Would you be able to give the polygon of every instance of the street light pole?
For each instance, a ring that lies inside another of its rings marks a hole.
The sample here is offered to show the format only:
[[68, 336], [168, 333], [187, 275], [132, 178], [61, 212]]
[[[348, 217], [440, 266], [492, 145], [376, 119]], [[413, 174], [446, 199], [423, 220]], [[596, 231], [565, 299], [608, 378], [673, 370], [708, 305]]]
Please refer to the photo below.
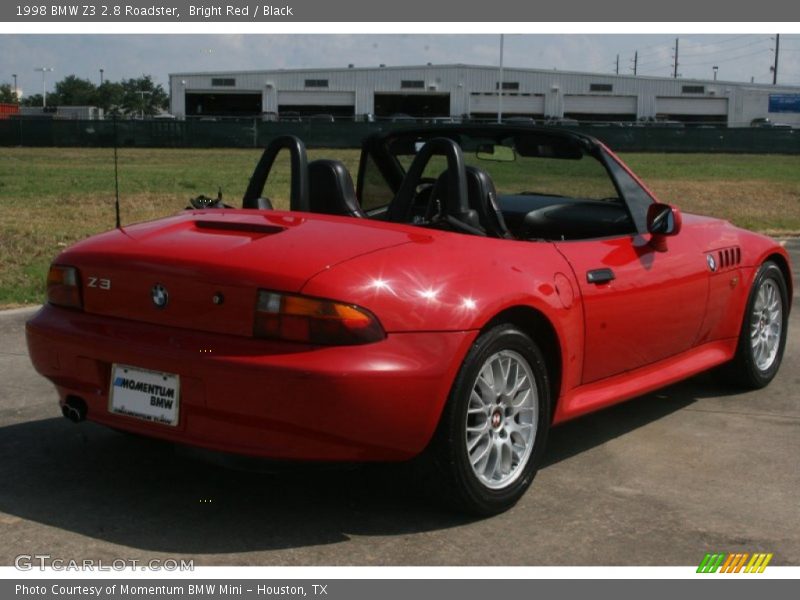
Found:
[[140, 114], [142, 121], [144, 118], [144, 96], [152, 94], [152, 92], [150, 91], [141, 90], [137, 90], [136, 93], [140, 94], [141, 101]]
[[42, 73], [42, 84], [43, 88], [42, 101], [42, 105], [43, 109], [46, 108], [46, 72], [52, 72], [54, 69], [50, 67], [40, 67], [33, 70]]
[[717, 76], [719, 67], [716, 65], [715, 65], [712, 67], [713, 71], [713, 80], [716, 81], [717, 81]]
[[13, 74], [12, 74], [14, 82], [14, 93], [15, 101], [18, 105], [19, 103], [19, 98], [17, 80], [17, 74], [15, 73]]
[[102, 86], [104, 82], [104, 69], [102, 68], [99, 69], [100, 79], [100, 85]]

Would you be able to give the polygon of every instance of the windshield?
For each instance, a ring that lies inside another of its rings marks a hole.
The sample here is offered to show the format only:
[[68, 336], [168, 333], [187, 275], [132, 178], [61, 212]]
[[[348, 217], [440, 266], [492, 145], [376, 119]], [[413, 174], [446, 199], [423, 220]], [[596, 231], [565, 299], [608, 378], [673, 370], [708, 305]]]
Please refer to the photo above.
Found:
[[[568, 140], [545, 136], [513, 136], [494, 138], [459, 134], [456, 140], [463, 152], [465, 164], [481, 168], [489, 174], [499, 195], [532, 195], [565, 197], [595, 200], [619, 201], [617, 190], [604, 166], [578, 144]], [[424, 142], [424, 138], [417, 136], [392, 140], [389, 149], [405, 172]], [[436, 179], [446, 168], [445, 157], [435, 156], [430, 161], [423, 176], [430, 179]]]
[[[626, 188], [624, 170], [592, 139], [557, 131], [499, 127], [454, 128], [440, 127], [431, 129], [400, 132], [368, 142], [362, 160], [359, 181], [359, 201], [370, 218], [385, 219], [427, 227], [453, 229], [474, 234], [523, 240], [569, 240], [631, 235], [643, 230], [644, 216], [651, 199], [634, 184]], [[426, 163], [421, 177], [413, 174], [415, 188], [405, 185], [411, 165], [427, 142], [437, 137], [450, 139], [460, 148], [466, 167], [466, 200], [461, 200], [448, 196], [447, 161], [441, 152], [425, 153]], [[642, 201], [631, 203], [629, 196], [642, 196]], [[458, 202], [466, 202], [466, 209]]]

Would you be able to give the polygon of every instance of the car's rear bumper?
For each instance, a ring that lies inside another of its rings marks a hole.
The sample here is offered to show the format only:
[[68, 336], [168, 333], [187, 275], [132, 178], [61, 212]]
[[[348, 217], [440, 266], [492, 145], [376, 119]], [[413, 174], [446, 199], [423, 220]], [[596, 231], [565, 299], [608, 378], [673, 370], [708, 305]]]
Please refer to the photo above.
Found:
[[[150, 325], [45, 306], [26, 324], [29, 353], [36, 370], [56, 384], [62, 405], [68, 396], [78, 396], [87, 403], [89, 420], [132, 432], [221, 451], [282, 459], [354, 461], [377, 460], [401, 460], [419, 454], [432, 436], [458, 368], [477, 332], [438, 332], [391, 334], [382, 342], [360, 346], [315, 348]], [[109, 380], [113, 363], [178, 374], [181, 387], [179, 422], [174, 428], [108, 412]]]

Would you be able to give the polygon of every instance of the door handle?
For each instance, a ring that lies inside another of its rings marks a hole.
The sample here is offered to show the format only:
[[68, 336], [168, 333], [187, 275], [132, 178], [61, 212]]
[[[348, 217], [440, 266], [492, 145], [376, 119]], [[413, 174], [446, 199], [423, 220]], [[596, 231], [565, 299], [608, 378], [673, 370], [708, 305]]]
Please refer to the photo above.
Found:
[[607, 268], [598, 269], [587, 271], [587, 282], [594, 284], [600, 284], [607, 283], [615, 279], [614, 273], [611, 269]]

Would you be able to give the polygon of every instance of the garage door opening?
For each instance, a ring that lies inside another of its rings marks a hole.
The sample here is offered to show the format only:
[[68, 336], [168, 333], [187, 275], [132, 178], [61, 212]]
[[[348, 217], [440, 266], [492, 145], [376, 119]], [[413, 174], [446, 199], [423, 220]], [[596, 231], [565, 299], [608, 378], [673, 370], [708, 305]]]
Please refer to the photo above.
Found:
[[262, 97], [260, 93], [187, 93], [185, 101], [185, 115], [190, 118], [195, 117], [247, 117], [260, 116], [262, 112]]
[[722, 125], [727, 123], [728, 107], [728, 98], [706, 97], [691, 98], [683, 97], [656, 97], [656, 110], [657, 118], [678, 121], [688, 124], [698, 125], [703, 124]]
[[474, 120], [483, 120], [496, 121], [501, 107], [503, 119], [542, 119], [544, 115], [544, 95], [527, 93], [519, 94], [504, 94], [502, 100], [502, 107], [497, 94], [474, 92], [470, 94], [469, 105], [470, 118]]
[[279, 116], [282, 118], [294, 116], [301, 117], [305, 117], [319, 115], [330, 115], [337, 119], [342, 118], [351, 118], [355, 115], [354, 106], [320, 105], [304, 105], [282, 104], [278, 108]]
[[563, 117], [589, 123], [596, 122], [600, 123], [607, 122], [631, 122], [636, 120], [638, 100], [636, 96], [588, 94], [569, 94], [564, 97]]
[[[513, 112], [509, 112], [503, 111], [502, 116], [502, 120], [511, 119], [523, 119], [542, 120], [544, 116], [543, 113]], [[498, 113], [484, 112], [474, 112], [470, 114], [470, 119], [476, 121], [481, 121], [496, 122], [498, 117]]]
[[659, 113], [657, 116], [657, 120], [662, 120], [679, 121], [689, 125], [727, 125], [727, 115], [707, 115], [699, 114], [695, 115], [679, 114]]
[[595, 113], [573, 112], [565, 112], [563, 117], [567, 118], [574, 119], [580, 122], [631, 122], [636, 121], [637, 117], [635, 113], [622, 114], [614, 113]]
[[389, 117], [397, 115], [408, 115], [415, 118], [438, 117], [450, 117], [450, 95], [445, 93], [404, 94], [390, 93], [375, 93], [374, 98], [374, 112], [377, 117]]

